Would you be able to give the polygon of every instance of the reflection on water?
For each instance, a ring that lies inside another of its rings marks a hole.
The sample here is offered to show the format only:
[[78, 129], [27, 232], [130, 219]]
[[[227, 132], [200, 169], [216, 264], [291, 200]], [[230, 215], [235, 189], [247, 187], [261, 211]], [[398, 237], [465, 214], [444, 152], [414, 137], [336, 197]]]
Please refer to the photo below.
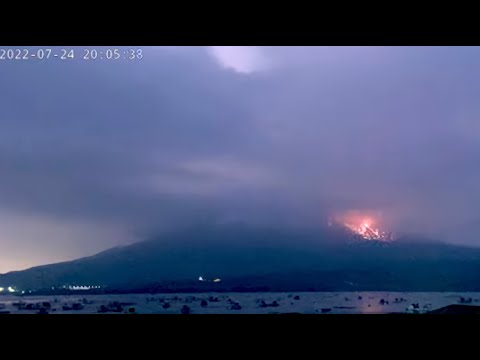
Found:
[[[437, 293], [427, 292], [423, 293], [379, 292], [319, 292], [297, 293], [219, 293], [193, 294], [197, 300], [193, 301], [188, 299], [193, 297], [192, 294], [155, 294], [156, 300], [146, 300], [152, 298], [152, 294], [97, 295], [75, 296], [28, 296], [20, 297], [9, 295], [0, 295], [0, 309], [14, 313], [21, 312], [13, 304], [20, 302], [33, 303], [47, 301], [55, 305], [58, 314], [62, 312], [62, 305], [82, 301], [86, 304], [84, 309], [72, 313], [96, 313], [99, 306], [114, 301], [129, 303], [134, 303], [138, 313], [179, 313], [182, 306], [188, 303], [192, 313], [204, 313], [219, 314], [228, 313], [251, 314], [288, 313], [321, 314], [375, 314], [417, 312], [421, 313], [459, 303], [461, 298], [471, 299], [471, 305], [480, 305], [480, 293]], [[201, 300], [214, 296], [221, 300], [215, 302], [208, 302], [208, 306], [201, 306]], [[242, 308], [237, 310], [231, 309], [231, 301], [238, 303]], [[163, 308], [160, 299], [170, 302], [169, 308]], [[276, 303], [275, 306], [261, 306], [262, 301], [266, 304]]]

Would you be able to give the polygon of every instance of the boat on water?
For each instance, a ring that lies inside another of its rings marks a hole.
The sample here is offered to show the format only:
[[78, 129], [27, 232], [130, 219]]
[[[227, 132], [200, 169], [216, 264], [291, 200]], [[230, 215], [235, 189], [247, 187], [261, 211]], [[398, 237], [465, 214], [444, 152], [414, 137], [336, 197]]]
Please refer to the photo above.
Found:
[[202, 276], [200, 276], [198, 280], [201, 282], [211, 282], [216, 283], [221, 282], [221, 279], [219, 278], [215, 278], [209, 279]]

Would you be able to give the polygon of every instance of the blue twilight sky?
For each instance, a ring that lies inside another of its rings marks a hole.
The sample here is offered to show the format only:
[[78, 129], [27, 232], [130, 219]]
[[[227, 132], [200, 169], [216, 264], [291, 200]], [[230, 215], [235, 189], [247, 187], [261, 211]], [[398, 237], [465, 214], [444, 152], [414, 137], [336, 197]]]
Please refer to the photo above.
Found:
[[142, 60], [81, 60], [84, 47], [68, 47], [76, 50], [75, 60], [0, 60], [0, 272], [83, 256], [114, 246], [140, 240], [153, 233], [199, 221], [208, 222], [244, 221], [261, 225], [321, 226], [330, 212], [355, 209], [380, 211], [385, 225], [398, 232], [418, 232], [456, 243], [480, 245], [477, 235], [480, 222], [480, 47], [144, 47]]

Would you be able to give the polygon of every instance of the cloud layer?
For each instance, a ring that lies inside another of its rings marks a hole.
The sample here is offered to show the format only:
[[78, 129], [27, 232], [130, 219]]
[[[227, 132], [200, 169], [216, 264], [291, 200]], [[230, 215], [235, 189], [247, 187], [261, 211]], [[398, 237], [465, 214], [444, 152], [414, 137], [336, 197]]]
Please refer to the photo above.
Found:
[[142, 61], [6, 61], [0, 68], [0, 205], [1, 223], [10, 224], [0, 239], [0, 272], [46, 262], [82, 256], [116, 244], [126, 243], [163, 229], [198, 221], [245, 221], [268, 224], [313, 226], [324, 223], [324, 213], [345, 209], [373, 209], [381, 211], [394, 230], [430, 233], [458, 243], [480, 244], [477, 238], [480, 173], [480, 109], [478, 98], [480, 91], [479, 48], [297, 47], [236, 47], [145, 48]]

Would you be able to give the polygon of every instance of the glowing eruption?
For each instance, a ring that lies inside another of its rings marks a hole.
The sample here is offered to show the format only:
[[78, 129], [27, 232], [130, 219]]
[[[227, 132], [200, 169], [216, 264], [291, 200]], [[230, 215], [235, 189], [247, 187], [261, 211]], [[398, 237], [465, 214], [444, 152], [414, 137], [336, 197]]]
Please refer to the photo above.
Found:
[[[328, 222], [330, 227], [334, 223], [350, 230], [355, 236], [365, 240], [390, 241], [392, 240], [392, 234], [384, 231], [379, 230], [378, 226], [379, 220], [379, 216], [375, 216], [376, 214], [369, 211], [367, 215], [365, 211], [348, 211], [343, 213], [335, 215], [332, 220], [331, 217]], [[376, 225], [375, 228], [372, 226]]]

